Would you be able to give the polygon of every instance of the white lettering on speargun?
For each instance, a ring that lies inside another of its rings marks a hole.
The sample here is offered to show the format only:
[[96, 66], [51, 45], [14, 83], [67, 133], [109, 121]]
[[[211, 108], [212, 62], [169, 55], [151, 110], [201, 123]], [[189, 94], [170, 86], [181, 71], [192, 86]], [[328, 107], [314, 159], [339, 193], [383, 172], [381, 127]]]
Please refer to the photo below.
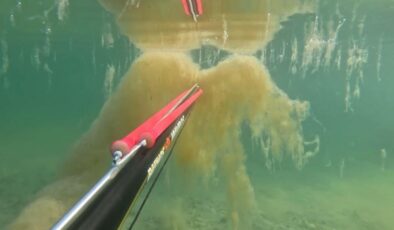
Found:
[[[148, 181], [154, 172], [157, 166], [160, 162], [165, 152], [166, 148], [163, 147], [156, 158], [154, 160], [150, 167], [148, 169], [148, 179], [147, 179]], [[185, 117], [183, 114], [182, 116], [173, 129], [170, 134], [171, 140], [173, 140], [179, 132], [181, 128], [185, 121]]]

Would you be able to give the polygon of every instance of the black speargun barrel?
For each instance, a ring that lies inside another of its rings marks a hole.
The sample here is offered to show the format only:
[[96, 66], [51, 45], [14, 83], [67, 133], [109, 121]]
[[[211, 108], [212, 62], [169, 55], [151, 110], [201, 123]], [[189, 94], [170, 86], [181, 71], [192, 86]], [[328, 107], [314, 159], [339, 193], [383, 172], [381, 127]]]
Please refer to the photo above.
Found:
[[[126, 217], [130, 212], [146, 184], [154, 177], [148, 196], [162, 169], [169, 158], [173, 147], [177, 138], [185, 123], [192, 106], [202, 93], [202, 89], [198, 85], [194, 85], [191, 89], [185, 91], [121, 140], [115, 141], [111, 148], [113, 159], [112, 167], [52, 228], [53, 230], [68, 229], [116, 229], [125, 224]], [[142, 209], [145, 199], [140, 208]], [[138, 216], [137, 214], [133, 224]]]

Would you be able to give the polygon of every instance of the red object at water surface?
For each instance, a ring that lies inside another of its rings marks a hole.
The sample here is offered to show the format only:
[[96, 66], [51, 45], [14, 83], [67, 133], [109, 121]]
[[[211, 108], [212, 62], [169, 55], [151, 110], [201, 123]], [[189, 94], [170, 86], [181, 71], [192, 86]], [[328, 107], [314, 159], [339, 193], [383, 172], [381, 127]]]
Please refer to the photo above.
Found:
[[195, 8], [195, 13], [198, 15], [202, 15], [203, 13], [203, 11], [202, 0], [181, 0], [184, 10], [187, 15], [191, 15], [192, 11], [191, 13], [192, 8], [196, 7]]

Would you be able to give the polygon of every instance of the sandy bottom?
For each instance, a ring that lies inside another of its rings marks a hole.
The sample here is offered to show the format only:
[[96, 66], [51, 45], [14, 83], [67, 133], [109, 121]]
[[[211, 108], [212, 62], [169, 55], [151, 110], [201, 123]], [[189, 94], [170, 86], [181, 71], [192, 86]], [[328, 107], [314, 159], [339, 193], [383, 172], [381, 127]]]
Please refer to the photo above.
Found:
[[[351, 230], [374, 229], [378, 230], [393, 229], [394, 221], [391, 216], [394, 211], [394, 206], [390, 205], [394, 203], [394, 185], [388, 182], [393, 180], [393, 170], [380, 171], [378, 166], [370, 165], [364, 165], [364, 170], [356, 169], [350, 169], [344, 177], [340, 179], [337, 169], [322, 168], [322, 173], [314, 170], [306, 170], [302, 172], [277, 172], [272, 175], [258, 173], [252, 174], [252, 180], [256, 196], [256, 206], [237, 229], [271, 229], [280, 230], [291, 229], [295, 230], [316, 229], [324, 230], [335, 229], [347, 229]], [[169, 192], [171, 185], [164, 176], [152, 194], [134, 229], [208, 229], [212, 230], [231, 229], [231, 215], [227, 214], [228, 206], [219, 182], [208, 189], [200, 189], [196, 191], [190, 191], [183, 194]]]

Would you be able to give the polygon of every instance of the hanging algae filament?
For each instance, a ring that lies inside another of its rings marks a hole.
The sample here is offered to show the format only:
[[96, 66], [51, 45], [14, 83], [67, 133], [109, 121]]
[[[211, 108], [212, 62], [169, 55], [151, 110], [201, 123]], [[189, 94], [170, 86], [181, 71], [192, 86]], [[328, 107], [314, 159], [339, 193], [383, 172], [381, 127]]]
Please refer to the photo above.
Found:
[[[112, 141], [123, 136], [164, 105], [172, 98], [195, 83], [199, 83], [204, 93], [195, 106], [175, 149], [175, 166], [182, 169], [185, 177], [198, 175], [209, 179], [215, 174], [219, 175], [226, 187], [229, 206], [228, 214], [234, 229], [238, 229], [248, 213], [254, 206], [254, 192], [245, 165], [246, 155], [240, 140], [241, 124], [247, 121], [252, 130], [253, 138], [264, 143], [261, 152], [274, 161], [281, 161], [283, 154], [289, 154], [298, 168], [302, 167], [308, 157], [304, 150], [304, 145], [301, 122], [308, 116], [309, 103], [290, 99], [274, 84], [267, 71], [255, 57], [240, 54], [250, 53], [264, 46], [279, 28], [279, 21], [292, 14], [306, 9], [299, 9], [300, 2], [283, 0], [275, 1], [254, 0], [246, 1], [226, 0], [204, 1], [204, 13], [197, 24], [183, 13], [182, 6], [179, 0], [153, 0], [147, 1], [103, 0], [102, 5], [116, 16], [121, 30], [139, 47], [143, 50], [143, 54], [135, 61], [115, 92], [110, 97], [92, 127], [77, 145], [72, 156], [66, 164], [62, 179], [43, 192], [42, 196], [22, 213], [15, 226], [21, 226], [38, 215], [33, 210], [48, 208], [52, 219], [46, 223], [35, 223], [42, 226], [48, 226], [56, 220], [75, 199], [99, 176], [107, 166], [108, 158], [102, 150], [107, 149]], [[202, 70], [193, 62], [187, 51], [200, 47], [204, 42], [230, 51], [234, 54], [211, 69]], [[75, 177], [80, 185], [76, 189]]]

